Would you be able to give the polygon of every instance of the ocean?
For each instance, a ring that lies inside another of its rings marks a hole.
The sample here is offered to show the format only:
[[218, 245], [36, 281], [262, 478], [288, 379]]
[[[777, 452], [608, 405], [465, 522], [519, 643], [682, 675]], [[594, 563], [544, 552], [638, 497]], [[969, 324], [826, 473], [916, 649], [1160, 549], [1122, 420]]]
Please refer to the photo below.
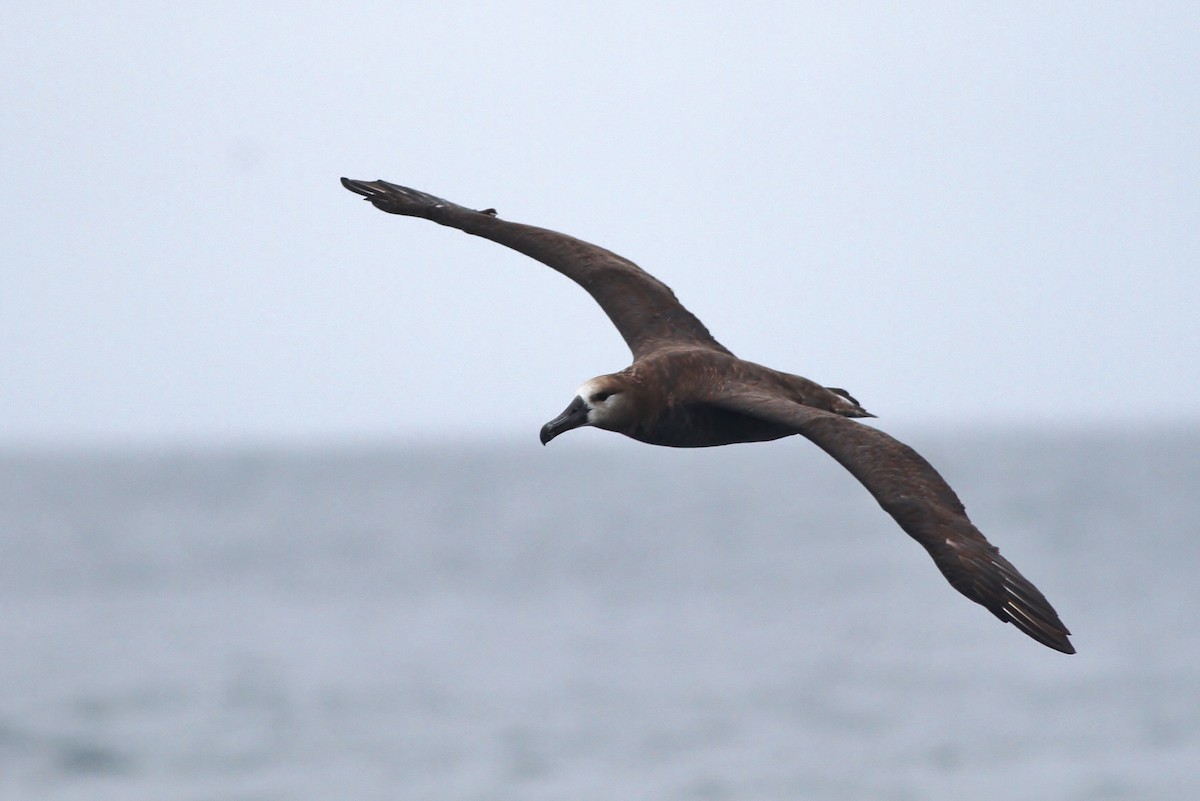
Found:
[[9, 451], [0, 454], [0, 799], [52, 801], [601, 800], [837, 799], [906, 801], [1047, 799], [1160, 801], [1200, 797], [1200, 431], [998, 431], [906, 436], [956, 487], [977, 525], [1045, 593], [1074, 632], [1075, 657], [1045, 649], [952, 591], [928, 558], [837, 464], [803, 440], [695, 451], [657, 449], [586, 431], [542, 449], [536, 442], [360, 447]]

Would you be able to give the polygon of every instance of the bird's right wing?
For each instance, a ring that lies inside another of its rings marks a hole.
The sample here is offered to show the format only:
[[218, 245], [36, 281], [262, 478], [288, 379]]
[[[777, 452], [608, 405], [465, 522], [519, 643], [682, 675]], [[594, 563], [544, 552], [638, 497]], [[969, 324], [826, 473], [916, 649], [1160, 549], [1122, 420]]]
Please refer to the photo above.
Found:
[[361, 195], [384, 212], [423, 218], [485, 238], [523, 253], [551, 267], [579, 284], [595, 299], [620, 333], [636, 359], [669, 345], [685, 345], [730, 353], [711, 336], [704, 325], [679, 302], [669, 287], [628, 260], [604, 249], [567, 235], [498, 218], [493, 210], [475, 211], [425, 193], [379, 180], [371, 182], [341, 178], [346, 189]]
[[1068, 654], [1076, 652], [1067, 637], [1070, 633], [1044, 595], [992, 546], [968, 518], [964, 506], [949, 485], [927, 461], [907, 445], [874, 428], [843, 416], [799, 404], [759, 387], [732, 384], [722, 388], [709, 404], [789, 428], [818, 445], [854, 475], [909, 535], [926, 549], [953, 588], [1042, 644]]

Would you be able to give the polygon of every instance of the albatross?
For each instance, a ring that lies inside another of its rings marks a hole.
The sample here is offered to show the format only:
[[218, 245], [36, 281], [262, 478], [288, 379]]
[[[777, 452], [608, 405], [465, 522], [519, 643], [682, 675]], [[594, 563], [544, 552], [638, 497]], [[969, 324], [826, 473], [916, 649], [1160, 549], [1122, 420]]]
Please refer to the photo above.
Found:
[[1074, 653], [1068, 630], [1044, 595], [1007, 560], [969, 520], [962, 502], [941, 475], [915, 450], [856, 418], [872, 417], [849, 392], [737, 358], [711, 335], [705, 326], [679, 302], [669, 287], [622, 256], [568, 235], [499, 218], [495, 209], [473, 210], [420, 191], [386, 182], [341, 179], [343, 185], [384, 212], [425, 219], [498, 243], [540, 261], [583, 287], [605, 312], [632, 352], [633, 361], [629, 368], [585, 381], [563, 412], [540, 428], [543, 445], [569, 430], [587, 426], [620, 433], [647, 444], [675, 447], [704, 447], [773, 440], [799, 434], [820, 447], [857, 478], [903, 530], [924, 547], [947, 580], [960, 593], [1045, 646], [1067, 654]]

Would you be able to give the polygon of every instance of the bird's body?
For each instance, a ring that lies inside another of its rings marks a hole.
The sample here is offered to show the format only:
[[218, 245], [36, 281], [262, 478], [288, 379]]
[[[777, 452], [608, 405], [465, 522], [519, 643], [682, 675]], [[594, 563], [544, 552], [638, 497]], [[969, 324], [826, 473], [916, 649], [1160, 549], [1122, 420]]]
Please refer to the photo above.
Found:
[[738, 443], [768, 441], [796, 434], [789, 426], [712, 403], [714, 388], [726, 384], [761, 387], [788, 398], [796, 403], [852, 417], [871, 416], [849, 397], [804, 378], [784, 373], [725, 354], [689, 348], [671, 349], [667, 348], [639, 360], [625, 370], [607, 377], [606, 386], [625, 388], [633, 406], [629, 424], [610, 428], [647, 444], [674, 447], [708, 447]]
[[851, 472], [910, 536], [924, 546], [953, 587], [1046, 646], [1074, 654], [1067, 630], [1043, 595], [1008, 562], [971, 523], [959, 498], [931, 465], [911, 448], [853, 418], [873, 417], [847, 392], [737, 358], [713, 338], [703, 324], [681, 305], [665, 284], [616, 254], [564, 234], [500, 219], [493, 210], [475, 211], [424, 193], [382, 181], [366, 182], [342, 178], [343, 185], [389, 213], [425, 218], [505, 245], [541, 261], [580, 284], [600, 304], [630, 348], [635, 359], [627, 369], [585, 381], [565, 411], [541, 429], [543, 444], [567, 430], [587, 425], [613, 431], [649, 444], [673, 447], [704, 447], [773, 440], [799, 433], [819, 446]]

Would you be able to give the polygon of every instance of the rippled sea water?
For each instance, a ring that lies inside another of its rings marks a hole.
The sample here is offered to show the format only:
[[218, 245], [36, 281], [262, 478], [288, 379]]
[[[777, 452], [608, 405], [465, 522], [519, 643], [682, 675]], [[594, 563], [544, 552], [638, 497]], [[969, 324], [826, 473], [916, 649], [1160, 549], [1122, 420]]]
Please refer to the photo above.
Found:
[[1043, 648], [952, 591], [924, 554], [837, 465], [803, 440], [688, 452], [580, 437], [573, 443], [359, 449], [249, 449], [224, 451], [0, 453], [0, 799], [296, 799], [681, 799], [1186, 799], [1200, 786], [1200, 432], [1098, 432], [906, 436], [951, 479], [979, 527], [1045, 592], [1074, 631], [1079, 654], [1070, 658]]

